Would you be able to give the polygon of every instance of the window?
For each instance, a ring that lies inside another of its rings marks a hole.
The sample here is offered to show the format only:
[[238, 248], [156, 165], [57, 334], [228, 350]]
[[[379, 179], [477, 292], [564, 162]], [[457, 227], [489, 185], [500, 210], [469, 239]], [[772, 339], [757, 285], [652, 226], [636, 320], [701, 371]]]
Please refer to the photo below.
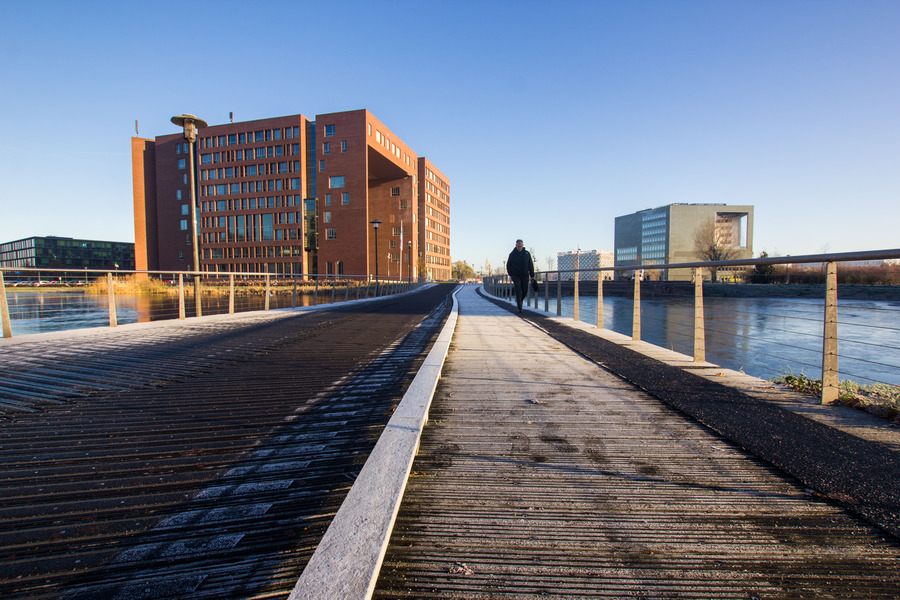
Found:
[[327, 223], [331, 223], [331, 215], [332, 215], [331, 211], [324, 211], [323, 216], [324, 222]]
[[324, 172], [325, 170], [325, 162], [324, 160], [320, 160], [319, 163], [319, 170], [320, 172]]
[[187, 204], [182, 204], [181, 207], [181, 215], [189, 215], [189, 205]]
[[178, 189], [180, 190], [176, 190], [176, 200], [181, 200], [182, 198], [182, 190]]
[[391, 190], [391, 196], [400, 196], [400, 188], [399, 186], [397, 187], [392, 187]]
[[327, 228], [326, 231], [326, 239], [331, 240], [335, 240], [337, 237], [336, 232], [336, 228]]
[[345, 176], [334, 176], [329, 178], [329, 187], [333, 189], [339, 188], [343, 188], [345, 184]]
[[326, 194], [325, 200], [325, 204], [326, 206], [330, 206], [331, 204], [331, 194]]
[[323, 154], [329, 154], [330, 152], [330, 142], [324, 142], [323, 145]]
[[188, 221], [187, 219], [184, 219], [180, 220], [180, 230], [183, 231], [187, 231], [188, 229]]
[[325, 125], [324, 132], [325, 137], [331, 137], [335, 135], [335, 126], [333, 125]]
[[228, 135], [228, 144], [231, 145], [236, 145], [237, 141], [236, 136], [236, 134], [232, 134]]
[[346, 140], [342, 140], [344, 141], [341, 141], [341, 152], [346, 152], [347, 150], [347, 144]]
[[245, 133], [241, 133], [239, 134], [238, 135], [238, 143], [242, 144], [246, 143], [246, 135]]
[[344, 205], [348, 205], [350, 200], [349, 197], [349, 193], [347, 192], [343, 192], [342, 195], [342, 204]]
[[292, 189], [296, 190], [301, 189], [301, 179], [299, 178], [292, 178], [290, 181], [290, 189]]
[[278, 172], [281, 173], [287, 173], [288, 171], [288, 163], [286, 162], [279, 162], [278, 165]]
[[186, 160], [182, 158], [178, 160], [178, 169], [185, 169], [186, 167]]
[[263, 131], [256, 131], [254, 134], [254, 140], [255, 142], [259, 142], [264, 141], [264, 135]]

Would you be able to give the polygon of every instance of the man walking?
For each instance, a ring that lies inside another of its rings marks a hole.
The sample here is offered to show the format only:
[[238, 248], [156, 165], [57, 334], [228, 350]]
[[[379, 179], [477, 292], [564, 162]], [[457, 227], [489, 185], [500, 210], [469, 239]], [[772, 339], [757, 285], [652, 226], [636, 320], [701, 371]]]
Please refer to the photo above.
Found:
[[522, 313], [522, 305], [524, 297], [527, 296], [529, 281], [534, 278], [535, 274], [532, 258], [529, 252], [524, 249], [524, 245], [522, 239], [517, 239], [515, 248], [511, 251], [506, 264], [507, 273], [513, 281], [518, 312]]

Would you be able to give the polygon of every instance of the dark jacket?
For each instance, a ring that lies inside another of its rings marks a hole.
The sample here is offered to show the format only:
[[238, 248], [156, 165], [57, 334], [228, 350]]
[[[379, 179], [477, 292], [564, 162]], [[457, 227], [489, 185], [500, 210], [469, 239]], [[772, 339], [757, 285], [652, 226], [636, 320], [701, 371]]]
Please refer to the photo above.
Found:
[[524, 249], [521, 252], [514, 248], [510, 254], [506, 263], [507, 273], [511, 276], [515, 276], [522, 277], [529, 276], [533, 278], [535, 273], [532, 258], [529, 252]]

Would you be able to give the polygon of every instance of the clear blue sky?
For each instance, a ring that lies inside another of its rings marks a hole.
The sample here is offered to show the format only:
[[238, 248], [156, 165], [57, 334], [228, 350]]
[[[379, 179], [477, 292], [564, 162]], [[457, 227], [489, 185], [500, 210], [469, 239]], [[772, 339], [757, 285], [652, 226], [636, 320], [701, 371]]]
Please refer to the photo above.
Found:
[[475, 266], [498, 265], [521, 236], [544, 268], [548, 256], [574, 248], [612, 250], [615, 216], [676, 202], [755, 204], [755, 253], [798, 254], [900, 247], [900, 4], [897, 0], [797, 1], [503, 1], [155, 2], [0, 1], [0, 242], [40, 234], [133, 241], [130, 141], [136, 119], [145, 138], [177, 131], [168, 118], [187, 111], [216, 124], [227, 122], [230, 110], [238, 120], [367, 108], [420, 154], [429, 157], [451, 180], [452, 256]]

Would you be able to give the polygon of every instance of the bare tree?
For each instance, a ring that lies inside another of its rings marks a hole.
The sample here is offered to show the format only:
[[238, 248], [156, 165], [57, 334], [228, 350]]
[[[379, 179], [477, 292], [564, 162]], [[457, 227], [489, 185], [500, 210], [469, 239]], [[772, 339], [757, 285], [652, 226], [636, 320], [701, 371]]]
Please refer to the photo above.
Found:
[[551, 271], [554, 270], [555, 260], [555, 259], [552, 255], [545, 257], [545, 261], [547, 265], [547, 271]]
[[[735, 249], [723, 243], [714, 218], [710, 218], [699, 227], [695, 233], [694, 246], [699, 258], [704, 261], [716, 261], [727, 260], [735, 256]], [[711, 282], [717, 282], [717, 268], [710, 267]]]

